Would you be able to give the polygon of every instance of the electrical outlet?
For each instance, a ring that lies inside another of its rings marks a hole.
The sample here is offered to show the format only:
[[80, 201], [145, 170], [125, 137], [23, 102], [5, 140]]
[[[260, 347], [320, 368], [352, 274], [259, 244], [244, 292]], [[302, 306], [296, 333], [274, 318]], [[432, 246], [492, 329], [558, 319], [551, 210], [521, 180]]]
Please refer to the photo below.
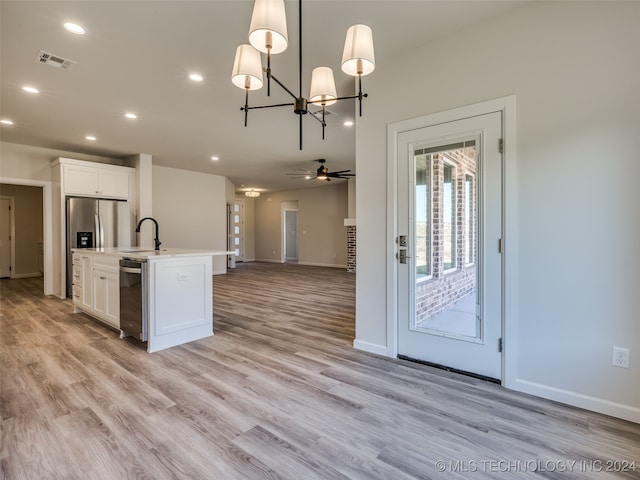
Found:
[[618, 367], [625, 368], [629, 368], [629, 362], [630, 350], [627, 348], [615, 347], [614, 345], [613, 350], [612, 365]]

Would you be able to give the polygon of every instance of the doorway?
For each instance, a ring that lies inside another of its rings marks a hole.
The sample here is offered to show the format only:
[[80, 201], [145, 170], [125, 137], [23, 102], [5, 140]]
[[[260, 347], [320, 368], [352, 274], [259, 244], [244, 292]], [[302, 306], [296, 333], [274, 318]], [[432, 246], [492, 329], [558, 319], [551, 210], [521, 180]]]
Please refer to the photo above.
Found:
[[401, 132], [397, 135], [397, 227], [398, 355], [497, 380], [502, 378], [502, 273], [501, 260], [502, 218], [502, 155], [500, 149], [502, 130], [502, 112], [494, 112]]
[[284, 210], [284, 257], [285, 263], [298, 263], [298, 210]]
[[228, 256], [228, 268], [235, 268], [236, 262], [244, 262], [244, 200], [238, 199], [232, 204], [227, 204], [227, 250], [235, 253]]

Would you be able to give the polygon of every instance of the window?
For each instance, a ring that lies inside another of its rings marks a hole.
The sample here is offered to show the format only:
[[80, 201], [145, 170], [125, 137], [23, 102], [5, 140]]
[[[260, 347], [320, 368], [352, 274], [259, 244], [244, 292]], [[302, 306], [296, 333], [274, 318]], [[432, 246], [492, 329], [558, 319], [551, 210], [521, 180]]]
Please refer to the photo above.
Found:
[[464, 224], [465, 228], [464, 235], [464, 239], [465, 261], [467, 265], [473, 264], [475, 261], [475, 247], [476, 239], [475, 224], [476, 226], [475, 217], [476, 196], [475, 179], [471, 174], [465, 174], [464, 189]]
[[442, 234], [443, 240], [443, 267], [444, 271], [451, 270], [456, 268], [456, 200], [455, 173], [455, 167], [447, 163], [443, 163], [443, 191], [442, 206], [443, 228]]
[[432, 275], [431, 264], [431, 247], [432, 243], [431, 232], [431, 174], [432, 162], [431, 155], [422, 154], [414, 156], [415, 164], [415, 177], [416, 181], [415, 196], [415, 253], [416, 257], [415, 262], [415, 271], [417, 280], [428, 278]]

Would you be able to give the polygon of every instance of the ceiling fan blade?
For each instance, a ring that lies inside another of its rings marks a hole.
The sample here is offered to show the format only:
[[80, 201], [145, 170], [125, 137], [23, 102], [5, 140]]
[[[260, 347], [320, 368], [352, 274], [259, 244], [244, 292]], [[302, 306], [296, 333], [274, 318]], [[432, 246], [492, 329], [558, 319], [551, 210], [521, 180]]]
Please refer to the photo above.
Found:
[[341, 171], [334, 171], [331, 173], [336, 174], [342, 174], [350, 172], [350, 170], [343, 170]]

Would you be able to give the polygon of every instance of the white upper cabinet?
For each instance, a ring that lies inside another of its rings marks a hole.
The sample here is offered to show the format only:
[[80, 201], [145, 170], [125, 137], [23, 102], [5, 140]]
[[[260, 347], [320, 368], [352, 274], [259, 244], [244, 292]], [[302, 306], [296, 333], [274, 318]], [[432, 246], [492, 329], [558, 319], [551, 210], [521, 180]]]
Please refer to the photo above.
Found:
[[129, 194], [129, 172], [126, 170], [124, 171], [112, 169], [98, 168], [98, 194], [107, 196], [110, 198], [127, 198]]
[[109, 198], [121, 198], [126, 199], [129, 197], [130, 187], [129, 183], [132, 169], [128, 167], [124, 167], [63, 159], [59, 159], [62, 171], [63, 194]]
[[83, 195], [96, 195], [98, 192], [98, 169], [95, 167], [90, 167], [71, 165], [64, 165], [64, 180], [65, 194], [68, 193]]

